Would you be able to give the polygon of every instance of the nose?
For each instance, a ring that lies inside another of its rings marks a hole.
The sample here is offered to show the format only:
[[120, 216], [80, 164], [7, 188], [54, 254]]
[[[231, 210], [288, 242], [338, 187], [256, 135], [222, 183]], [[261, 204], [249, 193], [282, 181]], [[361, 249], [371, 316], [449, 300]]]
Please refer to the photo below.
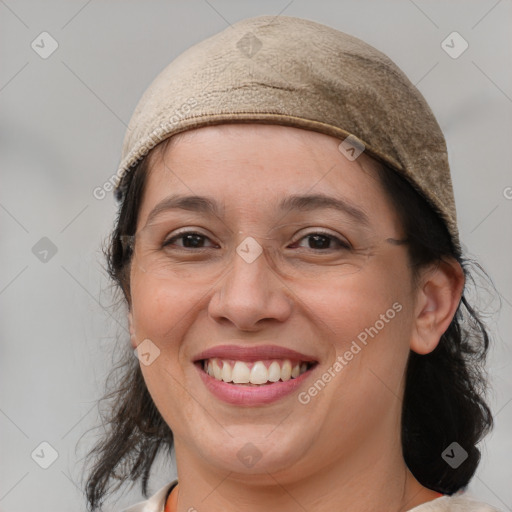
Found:
[[[273, 270], [270, 262], [269, 249], [265, 249], [253, 239], [247, 243], [243, 242], [238, 246], [238, 251], [233, 251], [233, 258], [227, 271], [218, 284], [209, 304], [209, 315], [219, 323], [230, 324], [243, 331], [255, 331], [261, 329], [263, 325], [273, 321], [278, 322], [284, 322], [291, 314], [293, 306], [293, 295], [286, 285]], [[259, 253], [261, 247], [261, 253], [254, 259], [255, 254]]]

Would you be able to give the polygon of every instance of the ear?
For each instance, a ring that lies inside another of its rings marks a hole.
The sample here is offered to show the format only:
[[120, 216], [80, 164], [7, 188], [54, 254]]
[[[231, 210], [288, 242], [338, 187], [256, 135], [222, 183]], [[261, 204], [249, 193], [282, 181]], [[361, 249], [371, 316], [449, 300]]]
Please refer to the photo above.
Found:
[[129, 311], [128, 315], [129, 327], [131, 344], [133, 349], [136, 349], [137, 345], [136, 340], [135, 329], [133, 320], [133, 316], [131, 311]]
[[419, 354], [426, 354], [432, 352], [437, 346], [441, 337], [448, 328], [457, 310], [463, 292], [465, 277], [460, 265], [455, 259], [451, 258], [441, 261], [425, 270], [421, 277], [416, 294], [415, 315], [414, 323], [410, 346], [411, 350]]

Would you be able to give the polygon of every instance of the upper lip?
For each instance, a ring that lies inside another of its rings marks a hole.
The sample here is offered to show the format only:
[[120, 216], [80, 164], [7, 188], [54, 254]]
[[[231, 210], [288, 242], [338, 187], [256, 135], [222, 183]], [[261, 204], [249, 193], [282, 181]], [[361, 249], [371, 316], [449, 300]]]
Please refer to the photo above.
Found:
[[251, 362], [267, 359], [287, 359], [298, 360], [306, 362], [316, 362], [315, 357], [290, 349], [275, 345], [268, 344], [266, 345], [253, 346], [231, 345], [219, 345], [208, 349], [196, 355], [193, 359], [194, 362], [206, 359], [215, 358], [235, 360]]

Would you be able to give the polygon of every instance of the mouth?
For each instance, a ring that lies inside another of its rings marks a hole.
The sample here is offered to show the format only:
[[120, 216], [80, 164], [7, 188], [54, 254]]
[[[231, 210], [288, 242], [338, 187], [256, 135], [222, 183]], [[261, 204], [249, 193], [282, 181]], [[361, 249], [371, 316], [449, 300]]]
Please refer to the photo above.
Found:
[[289, 349], [273, 345], [250, 346], [244, 345], [224, 345], [211, 348], [196, 355], [193, 362], [206, 388], [217, 398], [232, 405], [245, 406], [256, 406], [269, 404], [296, 392], [313, 373], [315, 368], [319, 363], [314, 357]]
[[273, 384], [279, 382], [285, 382], [299, 377], [315, 366], [316, 362], [298, 360], [294, 359], [263, 359], [251, 362], [238, 360], [215, 358], [201, 359], [196, 363], [200, 369], [218, 381], [234, 385], [257, 386], [264, 386]]

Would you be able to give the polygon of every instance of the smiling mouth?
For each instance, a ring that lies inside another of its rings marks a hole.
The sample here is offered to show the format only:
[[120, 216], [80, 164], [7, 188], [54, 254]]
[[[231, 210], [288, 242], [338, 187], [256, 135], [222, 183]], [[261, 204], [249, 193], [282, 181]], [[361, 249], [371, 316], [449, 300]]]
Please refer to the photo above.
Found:
[[256, 386], [262, 386], [269, 385], [279, 382], [285, 382], [296, 378], [308, 371], [316, 365], [316, 362], [285, 359], [266, 359], [251, 362], [217, 358], [202, 359], [196, 363], [203, 371], [216, 380], [235, 385]]

